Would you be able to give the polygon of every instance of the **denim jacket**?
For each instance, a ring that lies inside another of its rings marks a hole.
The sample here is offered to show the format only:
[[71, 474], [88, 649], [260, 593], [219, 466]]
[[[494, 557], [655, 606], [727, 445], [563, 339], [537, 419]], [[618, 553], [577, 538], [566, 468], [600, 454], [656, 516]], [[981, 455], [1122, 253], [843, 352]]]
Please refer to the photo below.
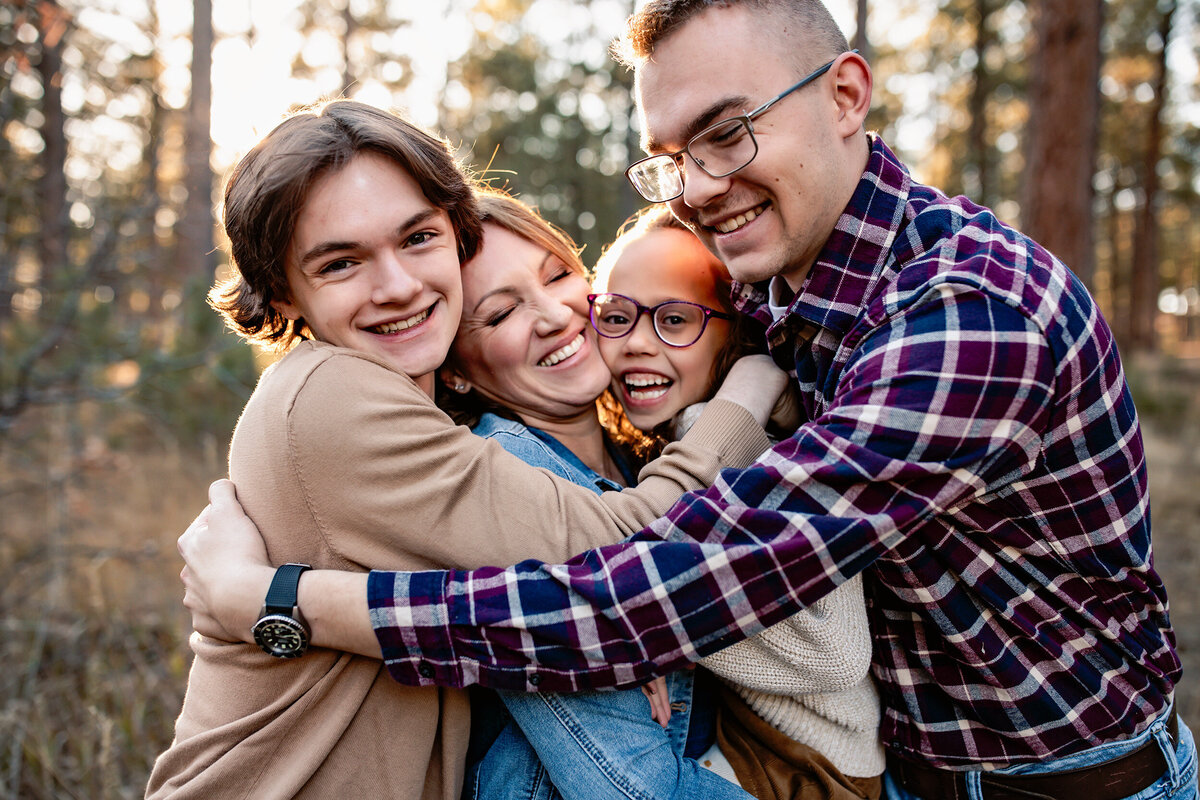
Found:
[[[687, 670], [667, 676], [673, 717], [665, 731], [649, 717], [647, 702], [639, 689], [571, 694], [494, 692], [471, 687], [473, 726], [463, 798], [494, 800], [651, 800], [678, 796], [738, 800], [750, 796], [697, 764], [693, 758], [704, 752], [714, 736], [715, 712], [713, 678], [705, 672]], [[488, 412], [472, 430], [482, 437], [494, 439], [508, 451], [532, 466], [545, 468], [566, 479], [600, 493], [623, 488], [595, 472], [549, 433]], [[609, 452], [628, 485], [636, 482], [636, 473], [620, 449], [608, 443]]]
[[[483, 438], [495, 439], [506, 450], [531, 466], [545, 468], [578, 485], [591, 488], [599, 494], [605, 491], [620, 491], [623, 487], [595, 472], [550, 434], [536, 428], [529, 427], [520, 422], [488, 412], [484, 414], [472, 431]], [[616, 447], [606, 440], [607, 449], [622, 474], [627, 486], [636, 482], [636, 473], [623, 453]]]

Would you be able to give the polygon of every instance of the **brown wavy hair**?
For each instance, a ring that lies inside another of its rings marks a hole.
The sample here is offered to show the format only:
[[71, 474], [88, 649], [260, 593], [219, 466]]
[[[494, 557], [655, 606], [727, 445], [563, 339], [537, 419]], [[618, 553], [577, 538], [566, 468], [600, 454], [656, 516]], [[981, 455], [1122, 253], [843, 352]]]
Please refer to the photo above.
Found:
[[414, 178], [429, 202], [448, 212], [461, 262], [475, 255], [481, 236], [472, 180], [454, 158], [447, 142], [395, 114], [352, 100], [335, 100], [300, 109], [278, 125], [239, 162], [226, 181], [222, 220], [229, 239], [234, 273], [213, 286], [207, 300], [233, 331], [252, 342], [282, 350], [311, 334], [303, 318], [292, 322], [272, 307], [272, 301], [289, 297], [285, 266], [297, 219], [316, 180], [347, 165], [357, 153], [370, 152], [389, 159]]

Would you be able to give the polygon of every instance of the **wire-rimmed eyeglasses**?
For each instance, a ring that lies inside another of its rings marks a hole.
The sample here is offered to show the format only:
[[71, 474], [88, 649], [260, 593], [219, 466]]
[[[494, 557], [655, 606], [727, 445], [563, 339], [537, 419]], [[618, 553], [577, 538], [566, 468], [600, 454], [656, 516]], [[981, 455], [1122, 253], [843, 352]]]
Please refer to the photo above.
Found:
[[682, 149], [671, 153], [653, 155], [635, 162], [625, 170], [626, 177], [641, 196], [651, 202], [667, 202], [680, 196], [684, 190], [684, 180], [680, 165], [682, 155], [687, 153], [698, 167], [713, 178], [723, 178], [747, 166], [757, 155], [758, 145], [753, 133], [752, 121], [788, 95], [810, 84], [829, 70], [837, 60], [836, 58], [817, 69], [789, 88], [747, 114], [724, 119], [704, 129], [689, 139]]
[[625, 296], [611, 293], [588, 294], [591, 323], [599, 335], [608, 338], [621, 338], [630, 334], [643, 314], [650, 315], [656, 336], [666, 345], [677, 348], [687, 347], [695, 343], [702, 336], [710, 318], [731, 319], [730, 315], [696, 303], [677, 300], [666, 301], [651, 307], [644, 306]]

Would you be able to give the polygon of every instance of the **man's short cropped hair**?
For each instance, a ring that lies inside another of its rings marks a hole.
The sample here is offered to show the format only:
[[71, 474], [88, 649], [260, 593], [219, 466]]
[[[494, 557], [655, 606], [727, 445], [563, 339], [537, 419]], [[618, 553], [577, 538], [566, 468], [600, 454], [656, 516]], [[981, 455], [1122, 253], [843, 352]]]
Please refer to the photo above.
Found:
[[650, 58], [659, 44], [695, 16], [711, 8], [745, 7], [774, 18], [773, 22], [764, 21], [763, 32], [776, 31], [795, 40], [797, 72], [808, 71], [848, 50], [847, 40], [823, 3], [818, 0], [649, 0], [628, 18], [624, 32], [611, 46], [611, 53], [617, 61], [632, 69], [642, 65]]

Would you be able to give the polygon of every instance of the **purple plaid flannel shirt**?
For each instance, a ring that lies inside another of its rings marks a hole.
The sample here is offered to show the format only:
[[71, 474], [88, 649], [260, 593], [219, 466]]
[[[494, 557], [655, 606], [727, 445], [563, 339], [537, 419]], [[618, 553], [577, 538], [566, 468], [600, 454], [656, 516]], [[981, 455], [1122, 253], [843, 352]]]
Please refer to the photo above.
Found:
[[[1138, 423], [1110, 331], [1081, 282], [1043, 248], [1002, 223], [989, 210], [915, 183], [883, 142], [873, 137], [869, 166], [800, 293], [767, 332], [771, 353], [796, 378], [808, 420], [745, 471], [726, 470], [710, 490], [687, 494], [663, 519], [622, 543], [583, 554], [564, 565], [525, 564], [460, 572], [372, 573], [368, 589], [372, 620], [390, 673], [403, 683], [563, 691], [633, 684], [674, 669], [782, 619], [864, 570], [874, 642], [874, 672], [885, 704], [881, 738], [892, 752], [942, 767], [997, 766], [1057, 757], [1139, 732], [1166, 707], [1180, 672], [1163, 584], [1152, 566], [1146, 472]], [[741, 309], [770, 323], [763, 286], [741, 286]]]

